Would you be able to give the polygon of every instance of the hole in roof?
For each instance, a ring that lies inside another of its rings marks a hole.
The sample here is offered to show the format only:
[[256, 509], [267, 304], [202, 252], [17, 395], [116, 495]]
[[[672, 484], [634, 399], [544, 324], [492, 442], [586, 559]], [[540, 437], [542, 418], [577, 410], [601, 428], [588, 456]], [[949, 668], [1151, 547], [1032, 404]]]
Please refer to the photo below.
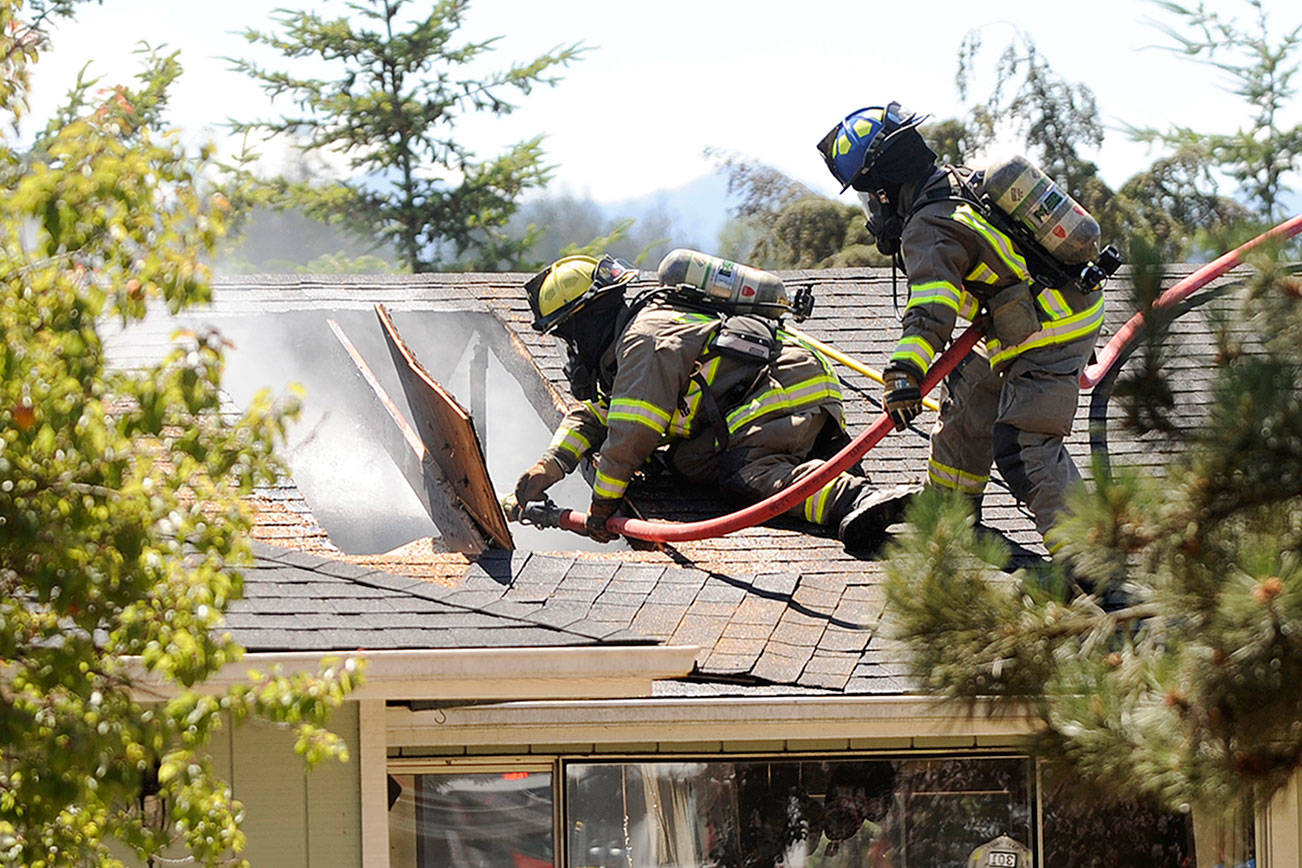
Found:
[[[302, 383], [306, 391], [302, 417], [290, 430], [285, 455], [295, 484], [311, 512], [336, 547], [348, 554], [379, 554], [418, 539], [442, 536], [385, 448], [395, 426], [329, 328], [328, 319], [336, 320], [407, 421], [412, 421], [393, 362], [375, 313], [368, 308], [327, 311], [282, 311], [248, 315], [207, 315], [199, 319], [216, 327], [235, 345], [228, 355], [223, 385], [237, 406], [244, 407], [261, 387], [282, 393], [290, 382]], [[471, 413], [484, 448], [490, 477], [499, 497], [511, 491], [518, 476], [541, 455], [551, 438], [551, 425], [539, 413], [552, 410], [541, 378], [531, 366], [523, 365], [505, 327], [490, 314], [469, 312], [391, 311], [399, 333], [424, 368]], [[512, 524], [511, 529], [517, 548], [527, 550], [612, 550], [572, 533]], [[584, 509], [590, 498], [590, 488], [575, 473], [548, 492], [559, 504]]]

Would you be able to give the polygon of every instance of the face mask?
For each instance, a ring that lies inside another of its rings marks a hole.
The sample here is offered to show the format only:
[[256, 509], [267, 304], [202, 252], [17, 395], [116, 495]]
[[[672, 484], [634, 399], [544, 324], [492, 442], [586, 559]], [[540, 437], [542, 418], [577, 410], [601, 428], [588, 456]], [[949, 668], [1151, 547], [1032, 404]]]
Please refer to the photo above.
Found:
[[892, 209], [888, 212], [886, 203], [875, 193], [860, 191], [857, 195], [867, 218], [866, 225], [868, 230], [874, 237], [878, 251], [886, 256], [892, 256], [900, 250], [900, 239], [903, 229], [903, 220]]

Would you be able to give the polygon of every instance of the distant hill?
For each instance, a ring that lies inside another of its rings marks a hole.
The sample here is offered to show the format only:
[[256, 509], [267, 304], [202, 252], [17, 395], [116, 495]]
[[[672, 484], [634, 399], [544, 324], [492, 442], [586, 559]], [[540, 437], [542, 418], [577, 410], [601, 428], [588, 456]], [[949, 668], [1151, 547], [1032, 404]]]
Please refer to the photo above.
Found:
[[727, 179], [717, 174], [708, 174], [673, 189], [656, 191], [640, 197], [618, 201], [598, 203], [608, 217], [615, 220], [631, 217], [643, 221], [655, 223], [667, 218], [669, 224], [673, 229], [673, 246], [691, 246], [708, 250], [717, 246], [720, 231], [728, 219], [730, 210], [737, 202], [727, 193]]

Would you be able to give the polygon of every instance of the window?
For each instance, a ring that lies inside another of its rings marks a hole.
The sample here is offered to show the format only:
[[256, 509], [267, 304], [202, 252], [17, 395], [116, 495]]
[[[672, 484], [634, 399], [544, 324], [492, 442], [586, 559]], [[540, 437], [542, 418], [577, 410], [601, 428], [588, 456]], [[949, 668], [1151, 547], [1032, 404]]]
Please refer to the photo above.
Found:
[[390, 774], [389, 779], [390, 866], [394, 868], [551, 868], [554, 863], [554, 808], [552, 786], [553, 776], [550, 772], [516, 770], [488, 773], [452, 774]]
[[568, 868], [642, 868], [647, 865], [698, 868], [869, 868], [965, 868], [974, 849], [1004, 835], [1031, 849], [1033, 820], [1032, 764], [1026, 758], [900, 759], [646, 763], [567, 763], [565, 769]]

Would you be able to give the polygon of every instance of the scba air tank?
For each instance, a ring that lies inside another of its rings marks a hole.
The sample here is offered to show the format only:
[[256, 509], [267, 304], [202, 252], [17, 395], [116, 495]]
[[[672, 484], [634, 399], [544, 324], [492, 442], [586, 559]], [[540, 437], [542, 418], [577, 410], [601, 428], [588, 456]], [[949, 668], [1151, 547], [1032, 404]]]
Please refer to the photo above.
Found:
[[662, 259], [657, 272], [659, 282], [666, 286], [688, 286], [729, 305], [737, 313], [751, 313], [776, 318], [792, 312], [792, 305], [785, 286], [778, 277], [768, 272], [689, 249], [674, 249]]
[[1051, 255], [1063, 264], [1083, 264], [1091, 261], [1099, 255], [1100, 226], [1091, 215], [1040, 169], [1024, 157], [1016, 156], [991, 166], [986, 171], [982, 189], [994, 205], [1028, 230], [1039, 244]]

